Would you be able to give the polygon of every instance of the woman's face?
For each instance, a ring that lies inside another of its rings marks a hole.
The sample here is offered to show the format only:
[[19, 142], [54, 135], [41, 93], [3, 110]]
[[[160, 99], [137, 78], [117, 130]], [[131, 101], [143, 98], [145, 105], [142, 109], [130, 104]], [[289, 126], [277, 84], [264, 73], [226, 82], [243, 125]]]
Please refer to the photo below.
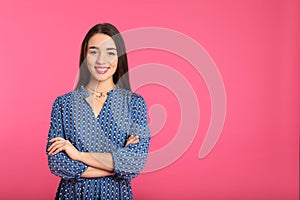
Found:
[[91, 75], [91, 78], [96, 80], [99, 81], [108, 81], [106, 80], [112, 81], [113, 79], [113, 75], [117, 69], [118, 59], [117, 51], [116, 46], [114, 42], [111, 37], [105, 34], [99, 33], [97, 33], [90, 38], [88, 42], [88, 46], [86, 58], [88, 69]]

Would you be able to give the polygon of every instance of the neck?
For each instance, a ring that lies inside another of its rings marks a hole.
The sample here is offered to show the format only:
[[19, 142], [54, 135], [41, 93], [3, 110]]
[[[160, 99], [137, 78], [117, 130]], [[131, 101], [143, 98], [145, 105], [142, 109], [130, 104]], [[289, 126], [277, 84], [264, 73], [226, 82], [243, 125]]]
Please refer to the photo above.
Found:
[[87, 87], [92, 90], [96, 92], [100, 92], [98, 93], [104, 92], [110, 90], [115, 86], [112, 79], [104, 80], [106, 81], [101, 81], [93, 80], [91, 79], [87, 85], [86, 87]]

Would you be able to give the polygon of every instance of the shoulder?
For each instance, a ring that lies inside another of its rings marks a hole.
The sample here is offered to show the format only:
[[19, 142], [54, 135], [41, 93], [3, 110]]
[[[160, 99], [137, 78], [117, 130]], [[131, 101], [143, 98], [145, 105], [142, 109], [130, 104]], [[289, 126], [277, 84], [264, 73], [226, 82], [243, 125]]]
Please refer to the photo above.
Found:
[[129, 100], [130, 100], [131, 105], [140, 107], [141, 106], [146, 107], [146, 103], [144, 99], [141, 95], [136, 93], [132, 93]]
[[70, 92], [69, 92], [56, 97], [53, 103], [52, 107], [62, 107], [66, 104], [70, 103], [73, 95], [77, 93], [77, 90], [75, 90]]
[[139, 94], [123, 88], [117, 88], [117, 93], [122, 96], [126, 98], [128, 100], [130, 105], [135, 106], [142, 105], [146, 105], [144, 98]]

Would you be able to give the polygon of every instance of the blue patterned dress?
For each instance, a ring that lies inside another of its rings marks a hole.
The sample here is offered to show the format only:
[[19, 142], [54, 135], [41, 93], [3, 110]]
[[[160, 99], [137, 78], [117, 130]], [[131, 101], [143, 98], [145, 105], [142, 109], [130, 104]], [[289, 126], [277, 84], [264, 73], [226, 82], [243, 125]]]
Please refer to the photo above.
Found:
[[[114, 89], [108, 92], [108, 96], [98, 116], [95, 116], [91, 107], [85, 99], [89, 94], [82, 85], [79, 89], [58, 97], [53, 104], [52, 108], [50, 130], [49, 129], [48, 141], [55, 137], [61, 137], [69, 140], [80, 152], [108, 152], [112, 153], [114, 164], [114, 174], [116, 175], [97, 178], [82, 178], [81, 176], [88, 166], [81, 162], [70, 159], [64, 151], [54, 155], [48, 155], [48, 164], [52, 173], [62, 178], [61, 179], [56, 195], [56, 199], [90, 199], [94, 200], [101, 199], [133, 199], [131, 185], [131, 179], [137, 176], [144, 166], [148, 152], [150, 140], [150, 135], [147, 118], [145, 101], [141, 96], [128, 90], [121, 88], [117, 85]], [[139, 136], [139, 142], [125, 147], [126, 141], [130, 135]], [[52, 144], [48, 142], [47, 148]]]

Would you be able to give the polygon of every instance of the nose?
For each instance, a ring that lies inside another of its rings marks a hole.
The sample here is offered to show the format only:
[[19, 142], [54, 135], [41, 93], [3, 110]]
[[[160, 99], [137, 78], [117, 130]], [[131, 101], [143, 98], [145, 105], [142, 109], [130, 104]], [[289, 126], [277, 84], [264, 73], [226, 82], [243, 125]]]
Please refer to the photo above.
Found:
[[107, 60], [107, 58], [105, 54], [106, 53], [99, 53], [99, 55], [97, 59], [97, 64], [106, 64]]

